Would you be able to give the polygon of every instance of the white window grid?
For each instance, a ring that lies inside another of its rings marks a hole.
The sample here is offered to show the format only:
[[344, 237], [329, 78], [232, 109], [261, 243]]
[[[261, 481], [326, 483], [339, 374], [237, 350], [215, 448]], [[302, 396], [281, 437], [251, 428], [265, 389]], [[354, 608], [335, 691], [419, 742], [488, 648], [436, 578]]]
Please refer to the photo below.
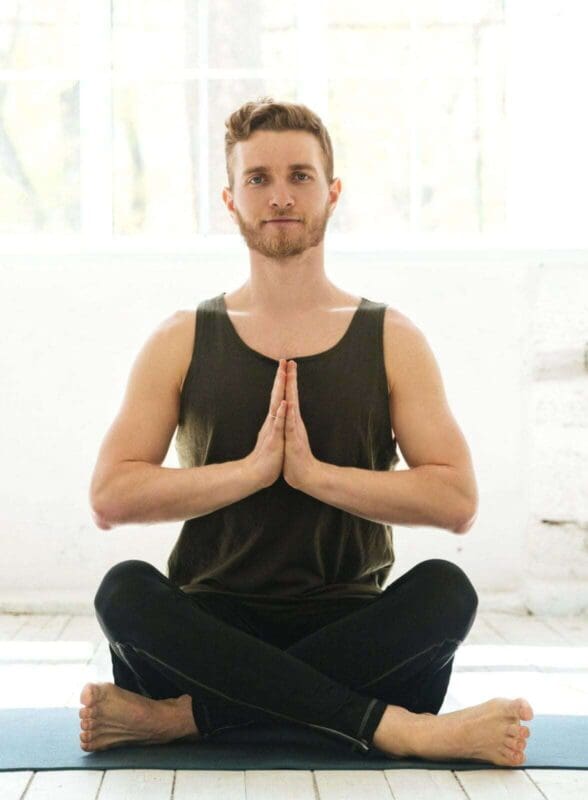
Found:
[[[111, 71], [112, 9], [110, 0], [80, 1], [80, 45], [79, 49], [81, 225], [80, 234], [0, 234], [0, 253], [142, 253], [196, 252], [241, 253], [244, 246], [239, 234], [210, 234], [208, 170], [209, 148], [209, 80], [216, 78], [233, 79], [264, 78], [264, 69], [221, 69], [208, 67], [208, 17], [210, 0], [201, 0], [199, 7], [199, 67], [158, 76], [150, 75], [150, 79], [199, 81], [199, 171], [202, 202], [199, 220], [200, 233], [172, 239], [153, 234], [116, 235], [113, 231], [113, 175], [112, 88], [118, 83], [145, 79], [144, 72]], [[405, 234], [346, 234], [326, 232], [325, 244], [330, 252], [410, 254], [444, 252], [467, 257], [486, 253], [493, 259], [497, 253], [517, 253], [524, 257], [559, 258], [561, 253], [573, 259], [584, 259], [588, 246], [588, 229], [561, 236], [540, 229], [488, 234], [427, 233], [418, 230], [418, 189], [420, 179], [415, 132], [410, 137], [410, 208], [411, 231]], [[298, 77], [299, 94], [305, 103], [317, 111], [328, 127], [328, 56], [325, 41], [327, 18], [324, 0], [298, 0], [296, 5], [299, 48]], [[518, 39], [528, 14], [536, 13], [538, 8], [529, 0], [513, 0], [507, 7], [512, 23], [508, 32], [510, 69], [515, 67]], [[45, 69], [0, 70], [0, 81], [62, 81], [71, 79], [70, 71]], [[411, 36], [419, 36], [414, 4], [411, 8]], [[358, 73], [338, 70], [338, 77], [356, 77]], [[516, 100], [511, 98], [509, 105], [513, 108]]]

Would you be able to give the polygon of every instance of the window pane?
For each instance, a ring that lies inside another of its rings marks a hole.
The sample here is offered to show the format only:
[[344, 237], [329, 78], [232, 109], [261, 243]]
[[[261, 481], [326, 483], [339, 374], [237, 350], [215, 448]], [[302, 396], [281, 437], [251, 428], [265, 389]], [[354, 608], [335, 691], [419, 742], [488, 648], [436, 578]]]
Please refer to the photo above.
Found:
[[360, 3], [355, 0], [327, 0], [326, 5], [330, 27], [335, 30], [338, 25], [352, 27], [358, 32], [365, 26], [373, 27], [401, 25], [408, 26], [410, 22], [411, 12], [411, 7], [419, 4], [412, 0], [397, 0], [388, 4], [383, 3], [379, 0], [364, 0]]
[[293, 4], [284, 4], [262, 0], [216, 0], [209, 4], [209, 65], [214, 68], [247, 68], [264, 67], [270, 74], [274, 71], [294, 76], [297, 70], [298, 48], [296, 21], [296, 11]]
[[198, 0], [112, 0], [112, 14], [113, 36], [112, 49], [114, 69], [141, 70], [151, 72], [197, 66], [198, 62]]
[[383, 229], [372, 209], [385, 216], [387, 231], [487, 232], [504, 230], [506, 185], [505, 98], [505, 37], [503, 4], [497, 0], [447, 4], [429, 0], [420, 4], [398, 3], [387, 7], [369, 0], [358, 6], [353, 2], [330, 3], [327, 42], [330, 62], [338, 65], [330, 82], [329, 107], [337, 173], [344, 186], [333, 221], [333, 230], [360, 232]]
[[238, 81], [230, 80], [215, 80], [210, 83], [209, 93], [210, 109], [209, 132], [209, 154], [210, 234], [240, 234], [238, 226], [231, 217], [222, 199], [222, 189], [229, 184], [225, 163], [225, 119], [244, 103], [268, 96], [272, 97], [277, 101], [297, 102], [295, 81], [289, 82], [251, 79]]
[[331, 77], [336, 78], [339, 69], [362, 74], [371, 74], [371, 77], [390, 77], [393, 81], [401, 78], [404, 83], [409, 83], [410, 29], [409, 24], [386, 26], [376, 22], [369, 26], [365, 24], [360, 28], [350, 23], [329, 24], [327, 35], [327, 43], [330, 61], [338, 66]]
[[80, 189], [79, 154], [79, 83], [72, 81], [49, 82], [35, 81], [0, 82], [0, 128], [2, 132], [0, 151], [0, 233], [25, 233], [32, 232], [59, 233], [79, 231], [80, 221], [79, 193]]
[[506, 31], [503, 25], [484, 26], [480, 31], [478, 46], [478, 114], [477, 127], [479, 134], [480, 225], [479, 230], [486, 233], [505, 231], [507, 224], [507, 174], [508, 150], [506, 104]]
[[196, 81], [176, 82], [161, 81], [135, 83], [115, 86], [113, 107], [114, 121], [114, 230], [116, 234], [157, 233], [168, 235], [198, 233], [199, 204], [201, 200], [199, 192], [198, 137], [198, 86]]
[[502, 21], [504, 17], [504, 5], [506, 0], [452, 0], [448, 2], [444, 0], [419, 0], [414, 6], [417, 22], [423, 24], [463, 23], [467, 24], [485, 21]]
[[[503, 227], [504, 217], [504, 176], [506, 154], [503, 144], [504, 107], [503, 100], [503, 37], [494, 35], [492, 52], [487, 52], [491, 37], [487, 30], [458, 25], [419, 29], [416, 44], [417, 53], [415, 143], [418, 162], [418, 217], [417, 230], [466, 233], [481, 232]], [[488, 81], [488, 74], [493, 68], [502, 79]], [[489, 185], [482, 182], [491, 176]]]
[[25, 3], [21, 0], [0, 0], [0, 69], [31, 69], [40, 67], [57, 68], [77, 68], [79, 52], [79, 0], [29, 0]]
[[327, 0], [328, 15], [331, 25], [343, 24], [352, 25], [359, 30], [363, 25], [378, 26], [410, 25], [411, 19], [417, 24], [471, 23], [485, 21], [502, 21], [504, 17], [504, 0], [437, 0], [400, 0], [387, 4], [383, 3], [379, 0], [364, 0], [360, 3], [355, 0]]
[[402, 48], [390, 52], [396, 66], [395, 77], [388, 80], [354, 79], [329, 81], [329, 120], [328, 127], [334, 149], [334, 175], [342, 180], [342, 190], [328, 230], [338, 233], [362, 233], [370, 231], [384, 233], [409, 230], [409, 157], [407, 84], [402, 77], [405, 72]]

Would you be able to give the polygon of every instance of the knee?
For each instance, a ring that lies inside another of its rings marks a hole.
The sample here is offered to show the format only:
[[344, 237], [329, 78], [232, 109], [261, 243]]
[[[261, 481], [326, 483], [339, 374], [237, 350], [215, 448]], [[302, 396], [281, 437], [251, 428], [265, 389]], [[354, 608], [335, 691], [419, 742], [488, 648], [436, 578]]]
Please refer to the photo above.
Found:
[[474, 620], [478, 605], [478, 595], [466, 573], [456, 563], [443, 559], [430, 559], [417, 565], [417, 569], [426, 572], [428, 585], [439, 590], [435, 593], [443, 607], [447, 608], [448, 603], [459, 610], [459, 615], [468, 626], [468, 630]]
[[99, 615], [104, 616], [108, 608], [114, 606], [119, 608], [123, 605], [127, 605], [130, 600], [137, 591], [144, 591], [144, 579], [158, 572], [152, 564], [145, 561], [136, 559], [130, 559], [115, 564], [105, 574], [96, 593], [94, 600], [94, 608]]

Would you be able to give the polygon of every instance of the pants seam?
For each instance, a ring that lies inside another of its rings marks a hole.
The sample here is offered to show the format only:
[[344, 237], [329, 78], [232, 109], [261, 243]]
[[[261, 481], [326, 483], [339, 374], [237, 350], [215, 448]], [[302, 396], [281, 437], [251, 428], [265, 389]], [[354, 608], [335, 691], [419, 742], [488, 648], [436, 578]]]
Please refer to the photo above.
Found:
[[379, 700], [377, 698], [373, 698], [370, 702], [366, 710], [359, 728], [358, 737], [361, 737], [368, 720], [371, 712]]
[[187, 675], [180, 670], [159, 659], [152, 654], [142, 649], [135, 646], [129, 642], [115, 642], [120, 648], [129, 647], [136, 653], [140, 654], [162, 665], [166, 668], [180, 675], [185, 679], [232, 702], [262, 711], [270, 715], [274, 715], [303, 726], [306, 725], [321, 730], [330, 732], [350, 740], [356, 744], [359, 744], [365, 752], [370, 749], [366, 741], [346, 734], [341, 731], [316, 724], [303, 721], [290, 717], [282, 713], [267, 709], [260, 706], [230, 697], [219, 690], [202, 683]]
[[462, 640], [448, 638], [439, 643], [436, 643], [415, 654], [414, 654], [385, 672], [365, 683], [358, 686], [357, 689], [362, 690], [383, 678], [391, 674], [406, 664], [431, 650], [435, 648], [440, 649], [446, 642], [452, 642], [459, 645]]
[[258, 721], [255, 720], [252, 720], [220, 727], [215, 729], [213, 733], [217, 733], [220, 731], [226, 730], [232, 728], [236, 728], [254, 724]]

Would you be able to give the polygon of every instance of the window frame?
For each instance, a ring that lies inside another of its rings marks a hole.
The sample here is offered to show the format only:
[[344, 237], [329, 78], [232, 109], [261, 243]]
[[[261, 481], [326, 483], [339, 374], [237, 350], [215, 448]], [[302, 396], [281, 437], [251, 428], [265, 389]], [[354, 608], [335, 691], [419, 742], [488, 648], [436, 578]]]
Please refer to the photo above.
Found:
[[[146, 79], [144, 74], [113, 73], [111, 67], [112, 37], [112, 9], [109, 0], [85, 3], [80, 0], [80, 133], [80, 232], [60, 235], [40, 233], [0, 234], [0, 253], [37, 253], [100, 252], [128, 254], [180, 252], [189, 253], [211, 252], [242, 253], [244, 246], [239, 233], [210, 234], [209, 149], [209, 84], [215, 78], [263, 77], [265, 71], [257, 69], [224, 70], [208, 68], [208, 31], [209, 0], [198, 3], [199, 61], [197, 69], [184, 69], [173, 75], [147, 75], [155, 79], [193, 79], [199, 82], [199, 188], [205, 201], [200, 204], [199, 232], [177, 239], [155, 234], [116, 235], [113, 229], [113, 87], [119, 83]], [[377, 235], [357, 233], [326, 233], [325, 248], [333, 252], [360, 252], [401, 254], [410, 252], [431, 254], [438, 250], [453, 254], [466, 252], [477, 258], [483, 253], [540, 254], [547, 250], [568, 256], [588, 249], [588, 232], [559, 233], [519, 230], [515, 232], [451, 234], [441, 232], [429, 233], [416, 230], [418, 219], [417, 199], [418, 167], [414, 142], [410, 141], [410, 182], [411, 228], [409, 232]], [[328, 103], [329, 61], [325, 40], [328, 22], [325, 4], [304, 0], [297, 4], [299, 93], [304, 102], [318, 112], [328, 126]], [[72, 77], [66, 70], [0, 71], [0, 80], [61, 80]], [[504, 21], [509, 51], [514, 52], [517, 38], [508, 26], [513, 13], [508, 6]], [[411, 34], [418, 37], [415, 12], [411, 10]], [[506, 206], [517, 217], [507, 185]], [[524, 205], [519, 181], [516, 196], [518, 209]], [[521, 16], [514, 20], [516, 30], [520, 29]], [[510, 143], [510, 164], [516, 163]]]

